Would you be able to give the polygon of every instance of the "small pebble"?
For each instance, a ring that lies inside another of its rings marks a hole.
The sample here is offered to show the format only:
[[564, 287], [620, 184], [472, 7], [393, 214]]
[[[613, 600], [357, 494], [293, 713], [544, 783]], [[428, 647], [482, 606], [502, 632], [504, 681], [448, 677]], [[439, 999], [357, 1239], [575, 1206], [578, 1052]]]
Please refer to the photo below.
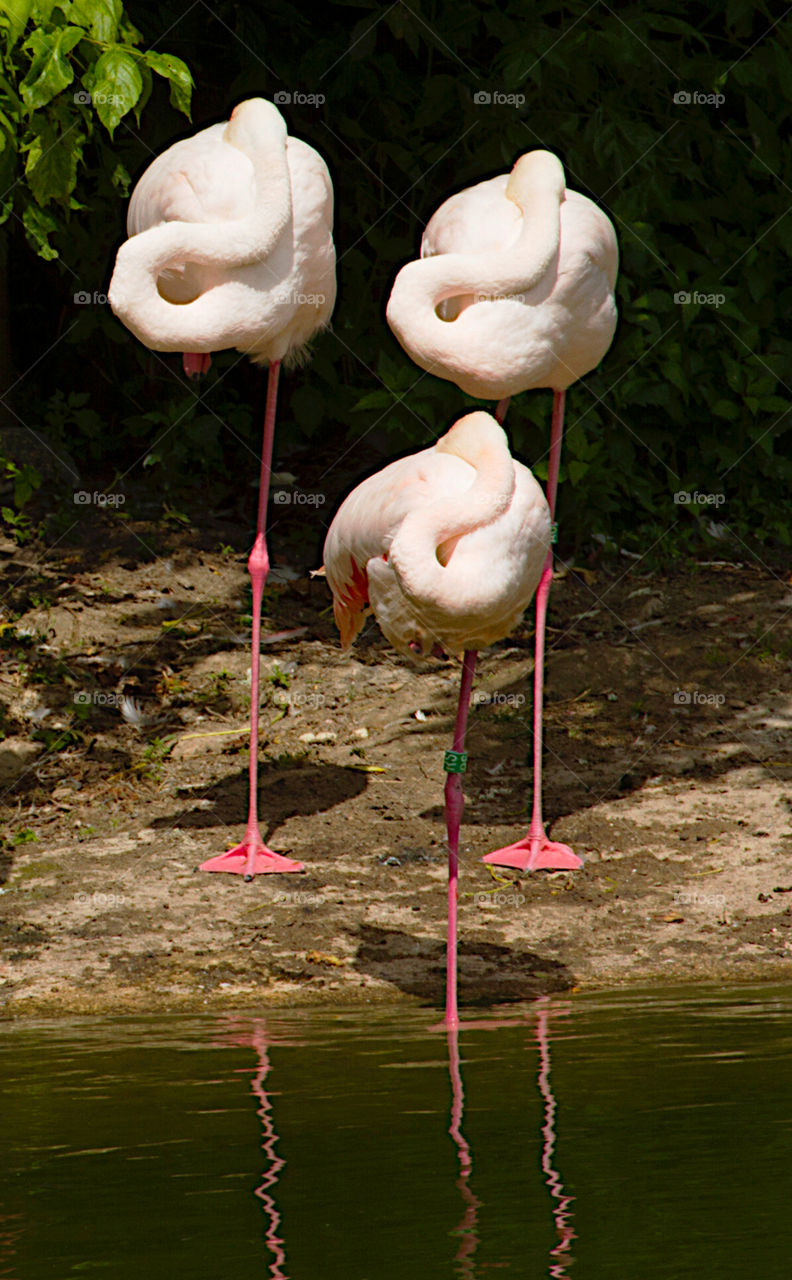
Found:
[[307, 732], [299, 736], [299, 741], [304, 743], [323, 744], [335, 743], [337, 737], [336, 733], [331, 731], [317, 733], [311, 732]]

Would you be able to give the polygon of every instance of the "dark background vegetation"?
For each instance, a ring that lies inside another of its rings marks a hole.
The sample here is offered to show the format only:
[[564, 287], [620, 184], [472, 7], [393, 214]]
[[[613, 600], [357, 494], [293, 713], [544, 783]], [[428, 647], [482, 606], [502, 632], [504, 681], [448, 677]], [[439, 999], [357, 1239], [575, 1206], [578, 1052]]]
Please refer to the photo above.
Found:
[[[360, 478], [358, 439], [387, 455], [425, 446], [471, 404], [452, 384], [419, 373], [388, 331], [383, 310], [397, 267], [417, 254], [423, 224], [449, 193], [509, 168], [523, 151], [544, 146], [561, 156], [569, 185], [596, 200], [613, 220], [620, 243], [619, 329], [602, 367], [570, 390], [560, 505], [562, 540], [581, 549], [596, 535], [638, 553], [653, 545], [659, 560], [702, 549], [740, 559], [746, 543], [777, 555], [789, 542], [788, 497], [792, 475], [789, 392], [792, 346], [790, 329], [792, 22], [781, 6], [738, 0], [714, 7], [703, 0], [609, 6], [597, 0], [403, 3], [249, 4], [129, 0], [126, 12], [141, 36], [140, 47], [178, 55], [193, 75], [192, 124], [170, 104], [167, 79], [155, 74], [149, 101], [109, 131], [97, 121], [88, 133], [72, 198], [51, 201], [53, 258], [45, 259], [19, 212], [29, 195], [20, 154], [6, 176], [4, 244], [8, 330], [2, 362], [7, 423], [32, 427], [60, 453], [66, 448], [84, 476], [147, 478], [153, 494], [200, 514], [194, 499], [217, 501], [242, 472], [255, 476], [260, 375], [234, 352], [219, 357], [199, 396], [183, 381], [178, 358], [148, 354], [102, 304], [75, 305], [75, 292], [105, 294], [125, 222], [124, 182], [112, 176], [119, 160], [134, 182], [156, 152], [184, 134], [226, 117], [236, 101], [283, 92], [324, 95], [324, 103], [282, 106], [289, 130], [320, 150], [335, 184], [339, 293], [332, 329], [317, 341], [309, 368], [284, 378], [276, 450], [283, 465], [307, 455], [343, 456], [349, 484]], [[549, 433], [550, 394], [537, 391], [515, 401], [507, 422], [515, 450], [542, 475]], [[678, 489], [726, 495], [719, 509], [674, 505]], [[525, 96], [522, 104], [481, 105], [474, 96], [484, 91]], [[723, 296], [722, 305], [675, 304], [679, 291]], [[725, 96], [722, 105], [674, 101], [683, 92]], [[57, 128], [65, 130], [81, 68], [76, 69]], [[31, 56], [20, 45], [5, 57], [23, 71]]]

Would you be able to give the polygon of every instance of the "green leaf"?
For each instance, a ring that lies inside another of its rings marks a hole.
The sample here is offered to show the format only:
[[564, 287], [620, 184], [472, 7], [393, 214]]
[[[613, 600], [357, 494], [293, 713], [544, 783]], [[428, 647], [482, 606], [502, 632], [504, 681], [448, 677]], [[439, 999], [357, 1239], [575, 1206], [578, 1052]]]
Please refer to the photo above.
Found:
[[189, 119], [193, 81], [190, 71], [184, 62], [173, 55], [148, 52], [145, 56], [146, 64], [157, 74], [168, 80], [170, 84], [170, 97], [171, 105], [178, 110], [182, 111]]
[[25, 173], [31, 190], [38, 203], [43, 207], [52, 199], [65, 200], [75, 187], [78, 162], [81, 158], [85, 136], [74, 127], [65, 133], [58, 134], [50, 121], [44, 119], [28, 151], [25, 167]]
[[394, 397], [388, 390], [378, 390], [369, 393], [357, 401], [352, 407], [352, 411], [385, 408], [393, 405]]
[[27, 24], [32, 8], [32, 0], [0, 0], [0, 19], [8, 31], [7, 46], [9, 50], [16, 42]]
[[117, 30], [123, 11], [121, 0], [74, 0], [69, 7], [69, 19], [90, 30], [94, 38], [106, 44], [116, 39]]
[[123, 164], [119, 161], [112, 172], [111, 179], [113, 185], [119, 192], [121, 196], [125, 198], [128, 196], [131, 183], [131, 177]]
[[49, 213], [32, 204], [28, 204], [23, 211], [22, 220], [29, 238], [38, 255], [46, 260], [52, 260], [59, 257], [57, 250], [50, 245], [48, 236], [58, 229], [58, 224], [55, 218]]
[[65, 57], [85, 35], [80, 27], [66, 26], [46, 36], [41, 30], [34, 30], [23, 47], [33, 53], [31, 65], [20, 86], [21, 95], [28, 109], [31, 113], [47, 104], [74, 80], [74, 71]]
[[91, 96], [94, 108], [111, 136], [122, 117], [134, 108], [143, 90], [143, 81], [138, 60], [117, 46], [101, 55], [95, 65]]
[[730, 421], [735, 421], [740, 417], [739, 410], [733, 401], [721, 399], [712, 406], [712, 411], [713, 415], [724, 418]]
[[140, 97], [134, 109], [136, 121], [140, 127], [142, 112], [146, 106], [151, 95], [153, 84], [153, 76], [149, 67], [141, 59], [138, 64], [141, 73], [143, 86]]

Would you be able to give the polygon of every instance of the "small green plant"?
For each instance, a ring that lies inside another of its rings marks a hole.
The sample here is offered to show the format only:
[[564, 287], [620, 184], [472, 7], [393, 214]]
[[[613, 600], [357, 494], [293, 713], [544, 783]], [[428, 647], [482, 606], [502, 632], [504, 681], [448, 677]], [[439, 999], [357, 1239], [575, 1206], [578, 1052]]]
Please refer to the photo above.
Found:
[[16, 511], [7, 506], [3, 506], [0, 510], [3, 519], [10, 529], [18, 544], [22, 545], [34, 535], [36, 531], [29, 516], [24, 511]]
[[289, 673], [282, 671], [276, 663], [272, 670], [266, 674], [265, 681], [273, 686], [273, 688], [278, 688], [288, 690], [291, 683], [291, 677]]
[[141, 778], [153, 781], [158, 780], [161, 776], [165, 761], [172, 750], [176, 740], [175, 736], [162, 739], [157, 736], [144, 750], [142, 759], [133, 767]]
[[24, 507], [33, 495], [40, 487], [42, 483], [41, 473], [34, 467], [28, 464], [24, 464], [20, 467], [10, 459], [1, 458], [2, 462], [5, 468], [6, 476], [14, 483], [14, 503], [17, 508]]
[[14, 848], [20, 846], [38, 841], [38, 838], [34, 830], [30, 828], [23, 828], [14, 833], [11, 839], [11, 844]]

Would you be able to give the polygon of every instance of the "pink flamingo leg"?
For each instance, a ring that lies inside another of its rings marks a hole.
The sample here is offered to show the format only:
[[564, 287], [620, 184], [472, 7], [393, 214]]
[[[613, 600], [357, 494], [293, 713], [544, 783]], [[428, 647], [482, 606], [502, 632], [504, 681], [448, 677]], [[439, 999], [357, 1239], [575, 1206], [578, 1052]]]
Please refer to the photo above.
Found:
[[251, 723], [249, 766], [249, 810], [247, 827], [244, 841], [234, 848], [201, 864], [200, 869], [211, 872], [228, 872], [243, 875], [246, 881], [252, 880], [255, 874], [304, 871], [304, 865], [271, 851], [263, 842], [258, 825], [257, 791], [260, 636], [262, 598], [269, 567], [265, 535], [265, 527], [274, 435], [275, 413], [280, 361], [270, 364], [267, 394], [262, 451], [256, 538], [248, 562], [252, 585]]
[[211, 365], [211, 355], [207, 353], [188, 353], [184, 352], [182, 356], [183, 368], [188, 378], [193, 381], [199, 381], [208, 371]]
[[[484, 856], [482, 862], [524, 870], [549, 869], [579, 869], [584, 865], [569, 846], [549, 840], [545, 831], [542, 816], [542, 736], [543, 688], [546, 614], [553, 574], [553, 552], [551, 547], [546, 560], [536, 597], [533, 745], [533, 813], [529, 832], [522, 840]], [[565, 392], [554, 392], [550, 453], [546, 496], [552, 521], [554, 517], [557, 485], [562, 443]]]
[[509, 406], [511, 397], [507, 397], [500, 400], [497, 404], [494, 415], [497, 422], [502, 426]]
[[[459, 1027], [457, 996], [457, 930], [459, 837], [464, 801], [460, 772], [449, 771], [445, 786], [445, 810], [449, 856], [447, 969], [446, 1013], [445, 1022], [447, 1028], [451, 1029]], [[465, 737], [470, 697], [477, 655], [476, 651], [467, 650], [464, 655], [462, 675], [453, 742], [453, 753], [458, 755], [464, 752]]]

